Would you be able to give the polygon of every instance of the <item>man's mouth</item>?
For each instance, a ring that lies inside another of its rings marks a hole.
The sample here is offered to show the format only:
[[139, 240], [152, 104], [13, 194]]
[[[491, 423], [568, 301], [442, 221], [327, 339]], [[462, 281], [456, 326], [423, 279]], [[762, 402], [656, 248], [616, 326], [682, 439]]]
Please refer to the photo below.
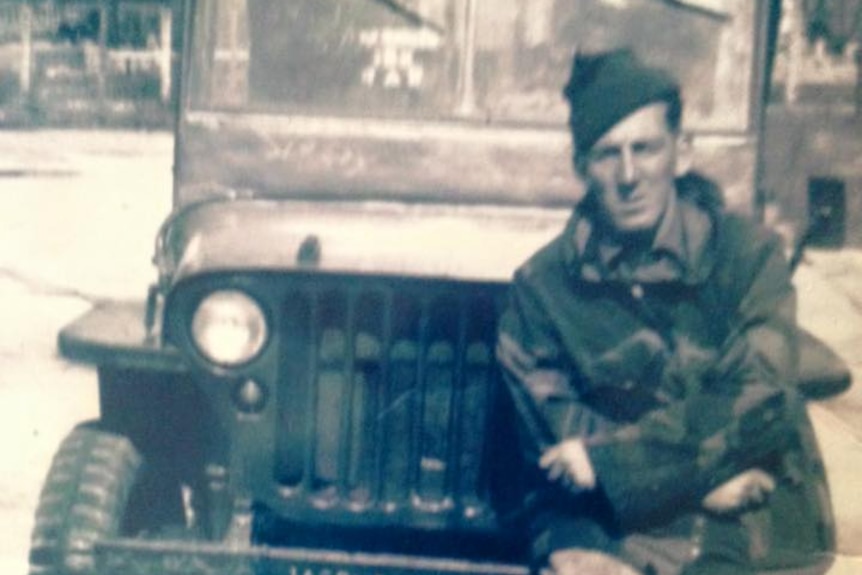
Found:
[[646, 197], [642, 195], [633, 195], [626, 198], [622, 204], [624, 211], [629, 212], [639, 212], [646, 208], [647, 204]]

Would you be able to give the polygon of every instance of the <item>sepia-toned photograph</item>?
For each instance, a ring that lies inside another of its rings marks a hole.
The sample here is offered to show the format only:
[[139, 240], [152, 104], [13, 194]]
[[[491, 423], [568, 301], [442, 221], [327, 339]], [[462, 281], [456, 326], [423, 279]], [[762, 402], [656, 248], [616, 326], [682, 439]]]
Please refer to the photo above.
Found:
[[862, 573], [862, 45], [862, 0], [0, 0], [0, 368], [0, 508], [6, 526], [0, 538], [0, 573], [13, 575], [854, 575]]

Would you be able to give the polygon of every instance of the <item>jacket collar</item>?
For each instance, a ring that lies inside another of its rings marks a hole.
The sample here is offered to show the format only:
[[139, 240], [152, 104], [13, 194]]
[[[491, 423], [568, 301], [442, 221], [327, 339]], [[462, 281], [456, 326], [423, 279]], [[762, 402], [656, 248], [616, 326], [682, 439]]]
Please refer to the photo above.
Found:
[[589, 205], [581, 204], [577, 206], [564, 232], [563, 257], [571, 273], [583, 280], [591, 282], [612, 281], [631, 283], [681, 282], [688, 284], [699, 284], [707, 278], [712, 268], [714, 257], [711, 239], [714, 231], [713, 216], [702, 207], [677, 193], [673, 195], [653, 239], [650, 249], [633, 257], [632, 252], [612, 236], [601, 233], [601, 227], [596, 224], [595, 212]]

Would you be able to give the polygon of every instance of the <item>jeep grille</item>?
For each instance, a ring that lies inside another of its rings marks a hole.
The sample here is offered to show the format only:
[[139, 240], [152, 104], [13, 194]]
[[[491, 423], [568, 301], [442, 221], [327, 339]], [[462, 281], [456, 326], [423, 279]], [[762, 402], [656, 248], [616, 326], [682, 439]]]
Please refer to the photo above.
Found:
[[477, 510], [482, 494], [481, 462], [493, 373], [492, 351], [497, 301], [488, 290], [456, 290], [454, 284], [366, 283], [350, 287], [307, 284], [290, 289], [284, 301], [280, 398], [276, 476], [283, 485], [299, 489], [333, 505], [374, 506], [391, 513], [409, 507], [435, 511], [461, 506], [466, 514]]
[[[215, 370], [206, 379], [257, 380], [270, 390], [266, 410], [256, 418], [241, 418], [240, 425], [257, 427], [234, 438], [234, 449], [246, 450], [240, 459], [255, 461], [244, 472], [257, 495], [284, 516], [311, 522], [492, 529], [496, 523], [489, 504], [486, 436], [499, 378], [493, 356], [496, 325], [505, 285], [424, 279], [296, 272], [291, 274], [260, 274], [252, 278], [229, 274], [195, 278], [173, 292], [172, 313], [188, 316], [196, 300], [213, 289], [244, 288], [266, 307], [274, 338], [258, 360], [224, 375]], [[188, 337], [178, 332], [180, 345], [189, 346]], [[258, 445], [239, 445], [237, 441], [257, 441]], [[210, 391], [227, 387], [209, 384]]]

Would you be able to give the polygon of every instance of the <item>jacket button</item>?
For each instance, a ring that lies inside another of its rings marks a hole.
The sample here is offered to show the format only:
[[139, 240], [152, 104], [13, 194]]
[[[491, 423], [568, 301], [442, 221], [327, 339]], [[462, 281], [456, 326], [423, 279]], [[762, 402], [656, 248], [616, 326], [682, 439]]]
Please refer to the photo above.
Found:
[[642, 299], [644, 295], [644, 291], [642, 285], [638, 284], [633, 284], [631, 287], [631, 292], [632, 296], [636, 299]]

